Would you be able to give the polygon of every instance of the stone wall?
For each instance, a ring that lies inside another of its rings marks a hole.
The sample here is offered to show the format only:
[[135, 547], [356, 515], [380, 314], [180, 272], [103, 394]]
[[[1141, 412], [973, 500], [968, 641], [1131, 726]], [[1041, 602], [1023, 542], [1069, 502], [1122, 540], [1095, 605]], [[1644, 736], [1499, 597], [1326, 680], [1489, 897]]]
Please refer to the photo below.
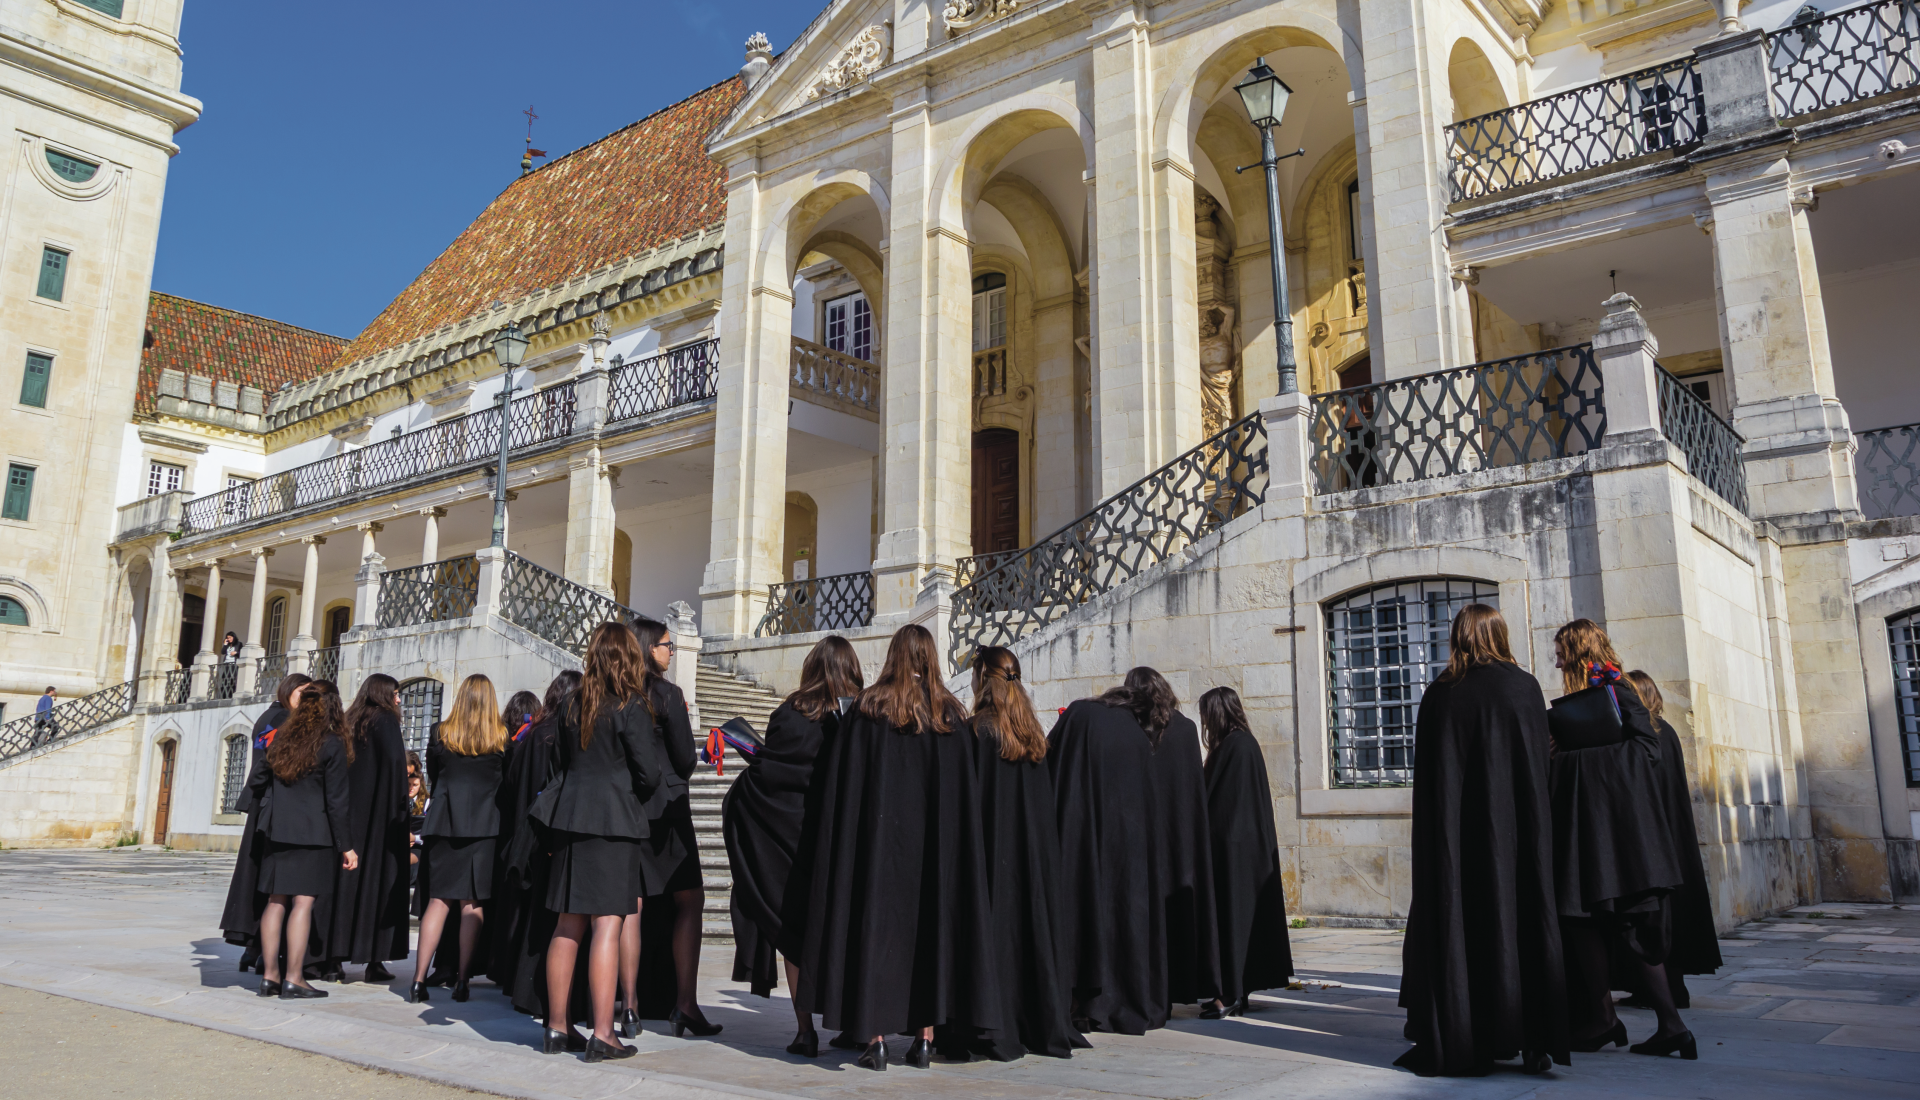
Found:
[[59, 741], [0, 763], [0, 847], [102, 847], [133, 837], [133, 770], [142, 718], [129, 715], [92, 734]]

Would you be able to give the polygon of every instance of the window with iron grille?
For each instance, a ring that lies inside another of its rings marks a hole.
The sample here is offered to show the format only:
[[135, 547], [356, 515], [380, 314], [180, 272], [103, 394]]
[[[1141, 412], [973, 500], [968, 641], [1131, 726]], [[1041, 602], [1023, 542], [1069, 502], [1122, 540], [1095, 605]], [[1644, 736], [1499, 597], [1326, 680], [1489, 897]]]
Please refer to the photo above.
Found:
[[220, 802], [222, 814], [233, 814], [239, 812], [238, 806], [250, 771], [250, 736], [245, 733], [236, 733], [225, 737]]
[[27, 521], [30, 517], [32, 495], [36, 471], [35, 467], [19, 464], [9, 464], [3, 502], [0, 506], [0, 518], [22, 521]]
[[67, 264], [70, 253], [47, 246], [44, 250], [37, 291], [38, 296], [54, 301], [63, 301]]
[[148, 495], [152, 496], [179, 490], [182, 486], [185, 470], [182, 466], [156, 461], [152, 461], [149, 468]]
[[1339, 598], [1326, 605], [1330, 710], [1329, 719], [1333, 782], [1336, 787], [1402, 786], [1412, 784], [1416, 717], [1420, 697], [1450, 658], [1449, 635], [1452, 618], [1470, 602], [1498, 606], [1498, 587], [1490, 582], [1449, 578], [1424, 578], [1383, 584]]
[[29, 352], [26, 358], [20, 397], [20, 404], [42, 408], [46, 406], [53, 358], [45, 354]]
[[873, 317], [870, 305], [864, 294], [857, 293], [831, 300], [823, 306], [825, 345], [831, 350], [868, 362], [873, 361]]
[[1920, 608], [1900, 616], [1889, 619], [1887, 623], [1890, 642], [1903, 757], [1908, 787], [1920, 787]]

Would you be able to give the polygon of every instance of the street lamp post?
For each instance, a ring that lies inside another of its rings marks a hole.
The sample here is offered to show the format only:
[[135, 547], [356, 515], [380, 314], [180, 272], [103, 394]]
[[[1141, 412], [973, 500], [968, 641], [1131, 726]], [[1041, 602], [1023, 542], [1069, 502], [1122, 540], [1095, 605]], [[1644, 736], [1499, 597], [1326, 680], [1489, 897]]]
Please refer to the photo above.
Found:
[[495, 479], [491, 546], [504, 548], [506, 523], [507, 488], [507, 468], [510, 449], [511, 405], [514, 389], [513, 371], [522, 363], [529, 340], [520, 331], [516, 323], [511, 321], [494, 337], [493, 346], [497, 358], [503, 369], [503, 385], [499, 395], [500, 409], [500, 440]]
[[1304, 154], [1304, 148], [1284, 155], [1276, 155], [1274, 131], [1282, 118], [1291, 89], [1259, 58], [1244, 81], [1235, 86], [1262, 138], [1262, 160], [1256, 165], [1236, 167], [1236, 175], [1255, 166], [1264, 168], [1267, 189], [1270, 248], [1277, 344], [1277, 361], [1280, 395], [1299, 392], [1285, 266], [1284, 239], [1277, 176], [1278, 161]]

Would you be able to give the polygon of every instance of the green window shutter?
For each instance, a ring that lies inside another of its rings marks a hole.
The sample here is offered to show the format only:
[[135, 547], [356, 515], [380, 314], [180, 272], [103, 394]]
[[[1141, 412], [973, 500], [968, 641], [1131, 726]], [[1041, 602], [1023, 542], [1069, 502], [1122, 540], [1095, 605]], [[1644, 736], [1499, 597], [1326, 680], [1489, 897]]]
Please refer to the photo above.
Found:
[[29, 520], [32, 491], [36, 470], [32, 467], [21, 465], [9, 465], [3, 505], [0, 505], [0, 518], [24, 521]]
[[30, 626], [28, 616], [24, 605], [9, 597], [0, 597], [0, 624], [19, 626]]
[[46, 404], [52, 361], [51, 357], [35, 353], [28, 353], [26, 361], [20, 398], [21, 404], [44, 408]]
[[76, 0], [82, 5], [117, 19], [121, 18], [125, 0]]
[[67, 263], [69, 256], [66, 252], [48, 247], [43, 249], [43, 257], [37, 293], [39, 297], [57, 301], [63, 300]]

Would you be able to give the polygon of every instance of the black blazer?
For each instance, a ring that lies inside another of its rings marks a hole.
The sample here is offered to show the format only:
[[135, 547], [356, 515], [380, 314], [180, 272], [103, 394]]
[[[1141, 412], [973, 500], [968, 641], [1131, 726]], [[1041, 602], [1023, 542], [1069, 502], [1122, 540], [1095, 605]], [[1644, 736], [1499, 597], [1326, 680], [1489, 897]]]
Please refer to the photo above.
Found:
[[594, 722], [594, 735], [586, 748], [580, 747], [580, 701], [576, 695], [563, 712], [551, 760], [552, 777], [535, 802], [529, 816], [555, 830], [591, 836], [638, 839], [650, 836], [648, 820], [641, 805], [661, 788], [666, 770], [647, 710], [637, 698], [620, 707], [603, 707]]
[[504, 751], [473, 756], [462, 755], [445, 748], [440, 736], [440, 724], [436, 722], [431, 734], [426, 763], [431, 781], [430, 797], [421, 836], [439, 836], [457, 838], [495, 837], [501, 831], [497, 797], [504, 770], [506, 755]]
[[272, 773], [265, 752], [257, 753], [248, 785], [259, 808], [255, 829], [275, 843], [295, 845], [330, 846], [341, 853], [350, 849], [348, 765], [345, 746], [338, 736], [330, 733], [324, 737], [316, 766], [290, 783], [283, 782]]
[[[262, 735], [271, 730], [277, 731], [285, 722], [290, 712], [276, 701], [269, 705], [253, 725], [250, 737], [249, 777], [261, 765], [266, 751], [261, 743]], [[249, 783], [237, 800], [235, 812], [249, 814], [258, 809], [258, 801]]]
[[656, 677], [651, 682], [649, 693], [653, 714], [651, 734], [661, 759], [671, 768], [663, 773], [660, 784], [644, 802], [643, 811], [649, 820], [658, 818], [670, 803], [687, 795], [689, 790], [688, 780], [697, 765], [697, 752], [691, 727], [689, 709], [681, 689], [664, 678]]

